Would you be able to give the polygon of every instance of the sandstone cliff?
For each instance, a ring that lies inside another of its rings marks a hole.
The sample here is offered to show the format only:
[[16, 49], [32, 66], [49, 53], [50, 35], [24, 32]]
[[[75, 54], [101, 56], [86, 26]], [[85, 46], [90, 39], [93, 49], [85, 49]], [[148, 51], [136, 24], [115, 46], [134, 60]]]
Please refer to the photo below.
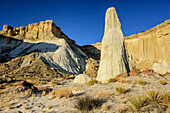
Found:
[[[81, 51], [78, 47], [73, 40], [69, 39], [68, 36], [63, 33], [60, 28], [55, 25], [52, 20], [45, 20], [47, 21], [42, 21], [38, 23], [29, 24], [28, 27], [12, 27], [8, 25], [4, 25], [3, 29], [0, 33], [0, 44], [1, 42], [0, 49], [0, 60], [1, 62], [5, 62], [17, 57], [28, 55], [31, 53], [36, 52], [41, 60], [47, 65], [51, 68], [55, 69], [56, 70], [60, 69], [62, 71], [67, 73], [76, 74], [82, 73], [85, 69], [86, 59], [86, 54]], [[26, 62], [25, 65], [29, 65]], [[23, 60], [22, 62], [20, 62], [22, 65]]]
[[[161, 64], [164, 62], [165, 62], [170, 65], [170, 20], [167, 20], [165, 21], [159, 25], [143, 32], [126, 37], [125, 38], [125, 42], [129, 59], [132, 63], [133, 66], [139, 69], [149, 68], [151, 69], [154, 63], [158, 63]], [[159, 72], [162, 73], [166, 73], [164, 72]]]

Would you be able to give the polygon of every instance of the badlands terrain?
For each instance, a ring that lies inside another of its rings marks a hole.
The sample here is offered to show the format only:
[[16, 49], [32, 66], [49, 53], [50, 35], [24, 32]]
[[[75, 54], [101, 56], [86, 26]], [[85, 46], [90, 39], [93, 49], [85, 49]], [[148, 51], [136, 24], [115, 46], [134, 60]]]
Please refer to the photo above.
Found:
[[42, 21], [38, 23], [29, 24], [28, 26], [12, 27], [8, 25], [4, 25], [2, 31], [0, 31], [0, 108], [0, 112], [5, 113], [74, 113], [78, 112], [91, 113], [170, 113], [170, 39], [170, 20], [167, 20], [160, 24], [148, 30], [129, 36], [123, 37], [123, 34], [121, 30], [121, 24], [117, 15], [115, 8], [109, 8], [106, 13], [105, 22], [105, 33], [102, 41], [95, 44], [80, 46], [76, 44], [74, 40], [71, 39], [51, 20]]

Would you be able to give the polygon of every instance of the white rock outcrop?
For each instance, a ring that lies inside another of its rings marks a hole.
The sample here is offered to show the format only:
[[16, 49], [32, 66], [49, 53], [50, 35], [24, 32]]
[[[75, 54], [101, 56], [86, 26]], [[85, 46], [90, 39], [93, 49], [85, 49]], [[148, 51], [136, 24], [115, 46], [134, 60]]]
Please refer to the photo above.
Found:
[[[13, 58], [21, 56], [27, 55], [34, 52], [38, 53], [38, 54], [44, 62], [46, 64], [52, 68], [56, 70], [58, 69], [64, 72], [72, 74], [78, 74], [82, 73], [85, 69], [86, 61], [86, 54], [80, 50], [73, 40], [69, 39], [61, 30], [61, 29], [54, 24], [52, 20], [45, 20], [47, 21], [42, 21], [38, 23], [29, 24], [28, 27], [21, 27], [19, 28], [15, 27], [11, 27], [7, 25], [4, 25], [3, 31], [0, 35], [0, 62], [4, 60], [5, 61], [7, 61]], [[21, 33], [24, 29], [21, 40], [15, 38], [16, 36], [21, 37]], [[22, 67], [25, 66], [30, 63], [23, 63], [24, 64], [20, 66]], [[12, 34], [7, 33], [10, 31], [14, 31], [13, 32]], [[15, 36], [12, 35], [14, 34]]]
[[92, 78], [85, 74], [80, 74], [76, 76], [73, 82], [74, 83], [88, 83], [91, 79], [92, 81]]
[[164, 73], [169, 72], [170, 74], [170, 64], [169, 64], [165, 61], [163, 61], [162, 64], [158, 63], [154, 63], [153, 67], [151, 68], [156, 72], [162, 74], [166, 74]]
[[101, 54], [101, 59], [99, 68], [98, 72], [97, 79], [98, 80], [102, 82], [106, 82], [109, 78], [113, 78], [115, 76], [119, 74], [125, 73], [130, 71], [131, 67], [131, 66], [127, 58], [126, 51], [125, 47], [123, 34], [121, 29], [121, 25], [116, 12], [115, 8], [112, 7], [107, 10], [105, 18], [105, 31], [104, 36], [102, 41]]

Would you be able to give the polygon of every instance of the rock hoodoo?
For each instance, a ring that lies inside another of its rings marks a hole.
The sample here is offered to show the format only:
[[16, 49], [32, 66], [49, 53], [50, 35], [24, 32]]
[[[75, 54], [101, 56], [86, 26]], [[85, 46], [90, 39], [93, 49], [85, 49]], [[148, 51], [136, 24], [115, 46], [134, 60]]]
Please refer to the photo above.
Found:
[[106, 82], [108, 79], [113, 77], [119, 74], [129, 72], [131, 68], [128, 60], [126, 55], [126, 51], [125, 47], [123, 34], [121, 30], [121, 25], [116, 12], [115, 8], [112, 7], [107, 10], [105, 18], [105, 31], [104, 36], [102, 41], [101, 58], [99, 69], [98, 73], [97, 80], [104, 82]]

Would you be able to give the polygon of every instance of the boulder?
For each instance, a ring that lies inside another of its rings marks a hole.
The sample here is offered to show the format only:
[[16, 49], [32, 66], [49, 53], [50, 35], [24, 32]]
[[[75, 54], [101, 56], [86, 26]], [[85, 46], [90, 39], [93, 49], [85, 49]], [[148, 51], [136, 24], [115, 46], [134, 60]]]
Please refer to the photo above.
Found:
[[158, 63], [154, 63], [153, 67], [151, 68], [156, 72], [162, 74], [166, 74], [164, 73], [169, 72], [170, 74], [170, 64], [169, 64], [165, 61], [164, 60], [162, 64]]
[[91, 79], [92, 81], [92, 78], [85, 74], [80, 74], [76, 76], [73, 82], [76, 83], [88, 83]]
[[98, 80], [102, 82], [106, 82], [109, 78], [112, 78], [119, 74], [126, 73], [130, 72], [131, 68], [131, 66], [127, 58], [126, 51], [125, 47], [123, 34], [121, 29], [121, 25], [117, 15], [116, 10], [116, 9], [112, 7], [107, 10], [105, 18], [105, 31], [104, 36], [102, 40], [101, 55], [101, 59], [98, 72], [97, 79]]

